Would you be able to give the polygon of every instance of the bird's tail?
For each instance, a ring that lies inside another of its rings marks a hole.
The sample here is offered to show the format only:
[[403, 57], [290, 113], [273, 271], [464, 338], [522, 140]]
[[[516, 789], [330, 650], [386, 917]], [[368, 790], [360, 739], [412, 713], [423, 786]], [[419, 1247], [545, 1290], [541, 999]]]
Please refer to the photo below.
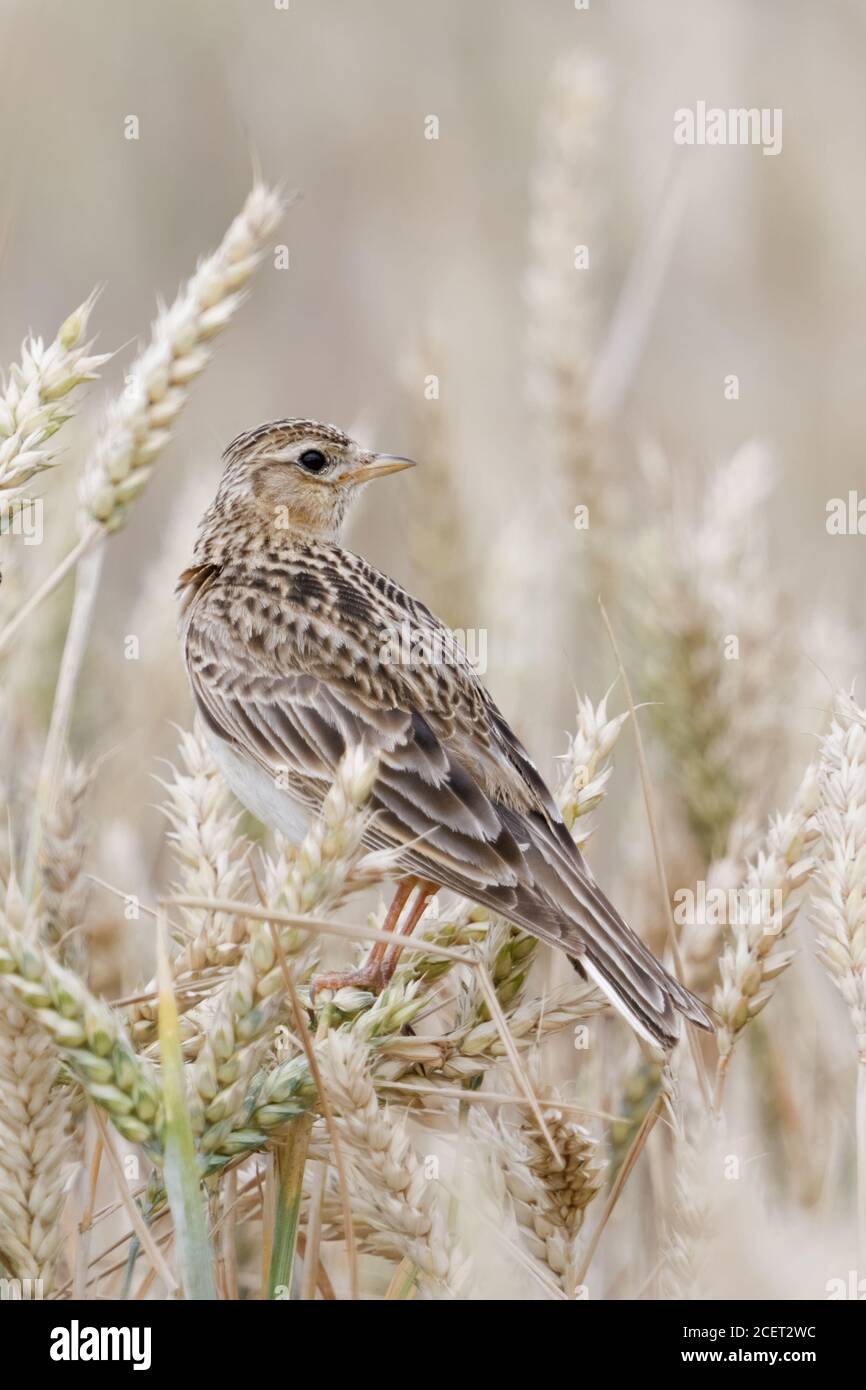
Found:
[[[578, 973], [594, 982], [641, 1037], [668, 1050], [679, 1038], [681, 1016], [707, 1031], [714, 1031], [714, 1023], [703, 1003], [674, 978], [656, 959], [640, 939], [626, 924], [597, 887], [597, 900], [578, 914], [566, 916], [557, 913], [555, 920], [545, 924], [544, 938], [554, 939], [569, 957]], [[539, 915], [529, 909], [522, 923], [538, 933]]]
[[714, 1031], [714, 1024], [705, 1006], [663, 967], [633, 930], [628, 926], [600, 888], [564, 828], [552, 830], [546, 826], [526, 848], [527, 859], [533, 864], [535, 883], [529, 891], [517, 889], [513, 908], [503, 914], [560, 947], [571, 959], [577, 970], [596, 984], [643, 1038], [668, 1049], [679, 1037], [681, 1016], [707, 1031]]
[[650, 953], [637, 936], [629, 931], [629, 942], [607, 938], [602, 945], [596, 936], [590, 939], [579, 956], [571, 956], [574, 967], [594, 982], [628, 1020], [636, 1031], [648, 1041], [662, 1045], [666, 1049], [673, 1045], [680, 1033], [680, 1018], [684, 1017], [701, 1028], [714, 1031], [713, 1021], [701, 1001], [677, 981]]

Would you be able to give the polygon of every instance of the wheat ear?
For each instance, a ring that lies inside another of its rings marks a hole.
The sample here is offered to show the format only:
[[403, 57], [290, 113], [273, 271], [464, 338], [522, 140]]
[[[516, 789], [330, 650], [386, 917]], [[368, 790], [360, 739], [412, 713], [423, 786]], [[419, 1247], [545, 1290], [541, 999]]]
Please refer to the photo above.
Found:
[[[770, 1002], [777, 980], [793, 959], [793, 952], [780, 948], [802, 904], [815, 863], [814, 851], [819, 834], [815, 816], [818, 799], [818, 777], [816, 767], [809, 765], [787, 815], [771, 817], [765, 841], [755, 860], [747, 866], [743, 884], [748, 897], [748, 910], [730, 923], [720, 965], [720, 980], [712, 1000], [720, 1020], [718, 1035], [721, 1076], [726, 1068], [740, 1031]], [[765, 904], [773, 905], [769, 918]]]
[[[200, 897], [242, 900], [248, 894], [250, 877], [244, 851], [251, 848], [239, 831], [240, 812], [215, 763], [199, 723], [192, 731], [181, 733], [179, 748], [181, 767], [172, 770], [172, 779], [162, 783], [166, 793], [165, 813], [172, 828], [170, 833], [180, 874], [175, 892]], [[188, 908], [181, 910], [190, 937], [185, 947], [170, 959], [171, 975], [179, 987], [193, 982], [204, 970], [236, 963], [246, 936], [245, 922], [240, 916]], [[138, 1043], [149, 1042], [155, 1036], [158, 1010], [157, 1000], [149, 998], [132, 1006], [127, 1017], [131, 1033]], [[178, 1010], [190, 1009], [196, 997], [180, 988], [175, 992]], [[154, 981], [147, 992], [156, 991]]]
[[83, 819], [84, 805], [92, 774], [86, 767], [68, 763], [62, 768], [55, 799], [44, 815], [39, 866], [42, 889], [40, 906], [46, 940], [53, 945], [61, 945], [61, 957], [69, 964], [81, 962], [84, 955], [84, 946], [75, 936], [83, 925], [88, 893], [88, 885], [83, 872], [87, 843]]
[[6, 994], [0, 996], [0, 1257], [14, 1279], [42, 1279], [44, 1292], [50, 1291], [63, 1240], [63, 1230], [59, 1220], [66, 1193], [67, 1180], [74, 1155], [68, 1144], [73, 1121], [68, 1088], [58, 1085], [59, 1060], [48, 1033]]
[[448, 1232], [446, 1216], [436, 1182], [429, 1179], [408, 1135], [405, 1122], [388, 1106], [380, 1104], [372, 1078], [368, 1049], [350, 1031], [331, 1032], [319, 1047], [319, 1063], [337, 1119], [349, 1170], [349, 1184], [360, 1221], [369, 1227], [371, 1247], [417, 1266], [422, 1287], [432, 1294], [454, 1295], [463, 1287], [468, 1276], [467, 1264]]
[[95, 292], [64, 321], [52, 342], [46, 347], [40, 338], [29, 336], [23, 344], [20, 362], [13, 364], [0, 384], [0, 504], [20, 495], [25, 484], [37, 474], [48, 470], [57, 464], [56, 434], [73, 413], [72, 401], [79, 388], [96, 379], [100, 367], [109, 360], [110, 354], [94, 355], [89, 352], [92, 344], [85, 341], [89, 319], [96, 297]]
[[[251, 920], [248, 938], [239, 961], [218, 996], [212, 1018], [207, 1023], [203, 1045], [189, 1071], [193, 1123], [205, 1152], [218, 1148], [224, 1134], [233, 1127], [233, 1117], [243, 1102], [250, 1080], [260, 1064], [284, 986], [270, 923]], [[338, 900], [350, 876], [368, 819], [364, 806], [376, 776], [376, 764], [359, 749], [351, 749], [341, 761], [334, 781], [293, 862], [284, 895], [291, 912], [306, 913]]]
[[32, 909], [26, 909], [15, 881], [11, 881], [0, 906], [0, 986], [6, 998], [23, 1009], [52, 1039], [61, 1056], [93, 1101], [107, 1112], [118, 1131], [133, 1142], [158, 1146], [160, 1103], [160, 1086], [152, 1065], [135, 1053], [113, 1009], [93, 996], [78, 975], [58, 963], [39, 939]]
[[548, 1148], [536, 1128], [529, 1123], [513, 1124], [500, 1117], [495, 1119], [479, 1107], [473, 1109], [470, 1123], [475, 1137], [481, 1142], [494, 1190], [511, 1207], [522, 1239], [533, 1258], [550, 1271], [568, 1298], [577, 1296], [578, 1246], [587, 1208], [603, 1186], [605, 1165], [600, 1156], [598, 1143], [586, 1128], [566, 1118], [556, 1107], [555, 1094], [542, 1097], [545, 1119], [564, 1162], [561, 1167], [555, 1166]]
[[113, 404], [86, 472], [83, 493], [84, 508], [91, 519], [112, 531], [123, 524], [129, 504], [142, 491], [188, 397], [190, 385], [209, 363], [211, 341], [230, 321], [243, 299], [243, 292], [263, 254], [266, 242], [281, 218], [286, 203], [278, 193], [257, 182], [215, 253], [203, 260], [170, 307], [160, 311], [148, 346], [132, 365], [124, 392]]
[[821, 746], [819, 773], [820, 795], [817, 816], [821, 837], [820, 865], [817, 876], [814, 918], [819, 940], [819, 956], [848, 1009], [855, 1037], [858, 1065], [857, 1074], [856, 1123], [858, 1178], [858, 1228], [861, 1260], [866, 1260], [866, 709], [857, 705], [852, 697], [841, 692], [836, 695], [833, 723]]

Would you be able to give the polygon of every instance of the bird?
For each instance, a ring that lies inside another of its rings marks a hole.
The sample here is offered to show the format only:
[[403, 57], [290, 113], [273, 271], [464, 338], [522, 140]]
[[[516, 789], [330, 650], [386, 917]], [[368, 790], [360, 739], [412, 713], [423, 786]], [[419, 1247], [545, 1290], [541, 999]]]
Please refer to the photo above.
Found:
[[[704, 1005], [660, 964], [603, 893], [568, 830], [541, 774], [446, 627], [408, 590], [343, 545], [341, 532], [351, 504], [368, 484], [415, 465], [403, 456], [368, 452], [336, 426], [287, 417], [241, 433], [227, 446], [216, 496], [201, 520], [191, 562], [178, 579], [179, 633], [192, 696], [219, 770], [241, 803], [264, 823], [298, 843], [330, 788], [341, 760], [350, 749], [362, 748], [377, 761], [365, 841], [371, 848], [396, 851], [398, 883], [384, 926], [395, 938], [412, 932], [428, 901], [441, 888], [455, 891], [564, 952], [584, 979], [594, 982], [644, 1042], [669, 1051], [680, 1034], [681, 1018], [712, 1032], [713, 1023]], [[347, 978], [378, 991], [386, 986], [400, 949], [375, 944], [360, 971], [318, 980], [334, 987]], [[393, 659], [392, 635], [406, 626], [417, 635], [409, 659]]]

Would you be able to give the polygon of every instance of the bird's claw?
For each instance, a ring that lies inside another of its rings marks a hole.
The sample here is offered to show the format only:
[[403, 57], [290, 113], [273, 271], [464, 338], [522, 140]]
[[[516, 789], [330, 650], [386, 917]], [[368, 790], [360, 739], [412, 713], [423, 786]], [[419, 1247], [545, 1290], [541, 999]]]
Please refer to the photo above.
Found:
[[352, 971], [344, 971], [322, 972], [313, 977], [310, 987], [310, 1002], [316, 1004], [318, 995], [323, 989], [335, 993], [344, 988], [352, 988], [368, 992], [378, 996], [388, 984], [388, 973], [382, 961], [371, 961]]

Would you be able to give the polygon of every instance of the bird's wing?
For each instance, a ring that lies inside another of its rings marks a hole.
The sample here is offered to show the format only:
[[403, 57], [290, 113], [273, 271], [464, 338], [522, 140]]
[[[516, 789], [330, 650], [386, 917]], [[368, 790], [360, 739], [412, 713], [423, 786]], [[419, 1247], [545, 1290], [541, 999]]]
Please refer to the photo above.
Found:
[[[295, 603], [285, 582], [270, 610], [258, 576], [252, 592], [209, 575], [191, 599], [184, 636], [186, 660], [196, 704], [213, 732], [316, 810], [347, 747], [361, 745], [378, 757], [378, 771], [370, 802], [375, 814], [367, 837], [374, 845], [405, 846], [404, 868], [487, 905], [571, 955], [615, 999], [643, 1035], [669, 1040], [677, 1033], [675, 1009], [708, 1026], [702, 1007], [675, 984], [606, 900], [575, 846], [538, 771], [465, 660], [442, 666], [426, 660], [422, 643], [409, 664], [385, 663], [370, 637], [370, 595], [366, 585], [345, 584], [338, 611], [329, 585], [329, 601], [310, 606], [310, 575]], [[429, 613], [394, 587], [398, 608], [411, 603], [413, 619], [436, 624]]]
[[[474, 774], [405, 692], [385, 702], [383, 690], [372, 693], [336, 668], [326, 674], [292, 669], [277, 670], [246, 641], [238, 641], [231, 625], [193, 622], [186, 633], [186, 654], [192, 690], [199, 711], [213, 732], [282, 785], [290, 785], [295, 796], [317, 811], [347, 747], [362, 746], [378, 759], [378, 773], [371, 798], [374, 817], [370, 838], [387, 845], [417, 843], [418, 872], [445, 882], [447, 873], [459, 891], [468, 891], [469, 884], [513, 887], [526, 876], [522, 850], [485, 791], [478, 768]], [[308, 650], [305, 663], [315, 668], [321, 662]]]

